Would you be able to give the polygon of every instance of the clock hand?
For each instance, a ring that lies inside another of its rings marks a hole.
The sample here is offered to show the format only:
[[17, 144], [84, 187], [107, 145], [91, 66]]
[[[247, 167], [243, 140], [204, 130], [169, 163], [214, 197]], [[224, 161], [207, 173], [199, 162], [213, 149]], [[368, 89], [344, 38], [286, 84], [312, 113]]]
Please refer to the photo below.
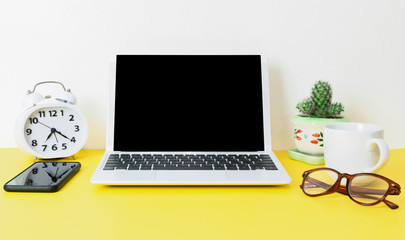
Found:
[[56, 176], [52, 176], [52, 174], [47, 171], [46, 171], [49, 177], [50, 176], [52, 180], [52, 182], [56, 182], [57, 181], [56, 174], [54, 175]]
[[69, 138], [63, 134], [59, 131], [55, 131], [57, 130], [54, 131], [63, 137], [70, 140], [70, 138]]
[[51, 130], [51, 133], [50, 133], [45, 141], [46, 141], [52, 136], [53, 132]]
[[57, 167], [57, 169], [55, 173], [55, 178], [56, 178], [58, 170], [59, 170], [59, 167]]
[[55, 136], [56, 141], [58, 144], [58, 139], [56, 134], [57, 133], [53, 132]]
[[51, 132], [48, 136], [46, 140], [46, 141], [53, 135], [51, 134], [55, 134], [56, 141], [58, 142], [58, 140], [55, 133], [56, 132], [58, 131], [54, 128], [51, 128]]
[[62, 178], [62, 176], [68, 172], [69, 172], [70, 169], [67, 170], [57, 177], [58, 178]]
[[50, 176], [52, 178], [54, 178], [54, 176], [52, 176], [52, 174], [47, 171], [46, 171], [49, 177]]
[[41, 122], [38, 121], [38, 123], [48, 128], [52, 129], [52, 128], [46, 125]]

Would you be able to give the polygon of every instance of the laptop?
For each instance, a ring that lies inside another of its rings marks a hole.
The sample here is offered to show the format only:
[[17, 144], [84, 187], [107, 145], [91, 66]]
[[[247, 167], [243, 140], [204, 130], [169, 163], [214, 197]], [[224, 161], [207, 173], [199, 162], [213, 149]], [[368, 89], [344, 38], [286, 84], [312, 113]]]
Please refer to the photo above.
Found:
[[291, 179], [273, 152], [271, 146], [270, 111], [268, 73], [266, 59], [261, 55], [134, 55], [125, 54], [116, 56], [112, 66], [107, 127], [106, 151], [91, 179], [91, 183], [110, 185], [265, 185], [275, 185], [291, 183]]

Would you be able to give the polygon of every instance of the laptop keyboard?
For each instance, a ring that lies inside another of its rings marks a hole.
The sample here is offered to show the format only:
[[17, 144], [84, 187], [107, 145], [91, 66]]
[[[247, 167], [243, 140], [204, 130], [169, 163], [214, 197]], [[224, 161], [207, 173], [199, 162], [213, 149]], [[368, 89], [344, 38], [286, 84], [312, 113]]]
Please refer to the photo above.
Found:
[[277, 170], [277, 168], [271, 159], [269, 155], [188, 155], [181, 155], [169, 154], [165, 155], [139, 154], [111, 154], [108, 159], [103, 169], [106, 170], [237, 170]]

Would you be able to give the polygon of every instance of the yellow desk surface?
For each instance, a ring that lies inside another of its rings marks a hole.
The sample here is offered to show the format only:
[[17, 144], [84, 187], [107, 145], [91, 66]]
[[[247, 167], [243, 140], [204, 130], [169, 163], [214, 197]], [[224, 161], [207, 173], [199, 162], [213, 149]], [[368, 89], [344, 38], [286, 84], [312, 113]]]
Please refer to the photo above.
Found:
[[[278, 237], [287, 239], [405, 239], [405, 192], [398, 196], [388, 196], [389, 200], [399, 205], [398, 209], [392, 210], [382, 203], [371, 207], [367, 207], [356, 204], [346, 196], [337, 193], [317, 198], [308, 197], [301, 192], [300, 185], [303, 171], [317, 167], [296, 161], [290, 160], [286, 151], [278, 151], [276, 154], [292, 178], [292, 184], [280, 186], [237, 186], [231, 187], [217, 186], [144, 186], [114, 187], [90, 184], [90, 179], [104, 151], [82, 150], [77, 155], [77, 160], [82, 163], [82, 169], [57, 193], [12, 193], [1, 191], [0, 200], [0, 239], [161, 239], [274, 239]], [[18, 149], [0, 149], [0, 181], [2, 185], [32, 163], [32, 157]], [[380, 173], [397, 182], [405, 188], [405, 149], [391, 150], [391, 160]]]

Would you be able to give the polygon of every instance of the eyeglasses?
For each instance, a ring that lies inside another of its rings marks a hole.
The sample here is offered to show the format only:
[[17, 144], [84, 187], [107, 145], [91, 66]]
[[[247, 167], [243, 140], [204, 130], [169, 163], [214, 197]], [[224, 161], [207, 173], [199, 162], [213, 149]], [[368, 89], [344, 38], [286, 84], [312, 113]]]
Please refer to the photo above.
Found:
[[303, 172], [303, 182], [300, 186], [304, 193], [309, 196], [318, 196], [325, 195], [337, 192], [347, 195], [355, 202], [362, 205], [369, 206], [383, 202], [392, 209], [398, 208], [399, 206], [385, 199], [389, 195], [400, 195], [400, 185], [389, 179], [380, 175], [372, 173], [368, 173], [350, 174], [342, 173], [330, 168], [318, 168]]

